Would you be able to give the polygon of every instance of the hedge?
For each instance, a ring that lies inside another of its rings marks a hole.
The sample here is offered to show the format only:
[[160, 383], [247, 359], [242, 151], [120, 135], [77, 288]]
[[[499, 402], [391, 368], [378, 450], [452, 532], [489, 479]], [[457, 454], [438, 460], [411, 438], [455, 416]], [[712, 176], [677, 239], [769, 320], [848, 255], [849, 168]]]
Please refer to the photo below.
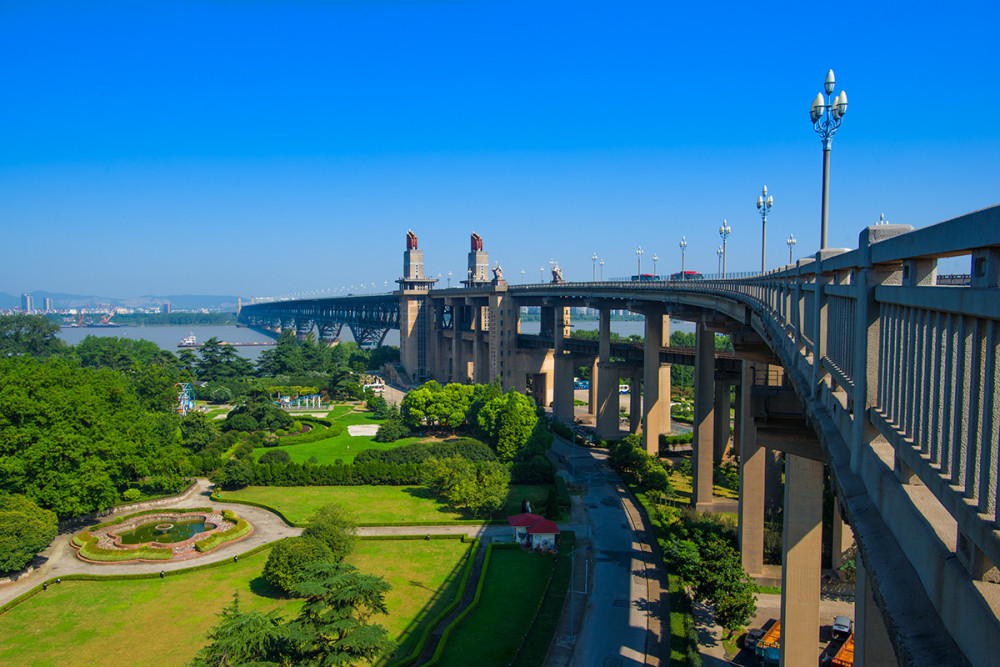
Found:
[[[555, 563], [544, 594], [540, 600], [531, 625], [524, 637], [511, 665], [528, 667], [542, 664], [553, 640], [570, 586], [573, 568], [571, 558], [567, 557]], [[573, 554], [575, 544], [575, 532], [566, 530], [560, 536], [560, 544], [559, 553]]]
[[87, 530], [95, 530], [122, 523], [126, 520], [135, 517], [152, 514], [167, 513], [210, 513], [214, 511], [212, 508], [154, 508], [133, 513], [115, 518], [106, 522], [101, 523], [91, 527]]
[[[171, 549], [157, 548], [145, 546], [133, 550], [106, 549], [95, 546], [99, 538], [88, 533], [74, 537], [74, 543], [79, 544], [79, 552], [82, 557], [88, 560], [103, 562], [113, 562], [130, 561], [139, 559], [148, 560], [170, 560], [174, 556]], [[82, 538], [77, 541], [77, 537]]]
[[[425, 664], [429, 666], [438, 664], [443, 654], [448, 639], [452, 630], [459, 624], [477, 607], [481, 597], [493, 549], [503, 546], [499, 544], [489, 544], [486, 549], [486, 553], [482, 569], [478, 580], [475, 594], [473, 599], [469, 605], [457, 615], [455, 619], [443, 630], [440, 640], [431, 659]], [[455, 598], [460, 600], [460, 595]]]
[[565, 478], [561, 476], [555, 476], [555, 484], [560, 506], [569, 507], [571, 504], [570, 496]]
[[257, 507], [269, 510], [277, 515], [290, 527], [304, 527], [308, 524], [304, 522], [295, 522], [291, 521], [278, 509], [262, 503], [248, 500], [232, 498], [222, 498], [220, 495], [216, 494], [210, 497], [217, 502], [240, 504]]
[[232, 527], [224, 531], [217, 533], [206, 539], [195, 543], [195, 549], [202, 553], [216, 548], [226, 542], [238, 539], [250, 533], [251, 529], [251, 525], [244, 519], [238, 518], [232, 511], [226, 510], [222, 513], [225, 519], [231, 521], [235, 520], [236, 524]]
[[[107, 575], [89, 574], [79, 573], [81, 574], [69, 574], [58, 577], [63, 581], [73, 580], [80, 581], [113, 581], [150, 579], [161, 578], [161, 573], [111, 574]], [[0, 615], [25, 602], [44, 590], [43, 585], [56, 583], [57, 578], [50, 578], [21, 595], [0, 606]], [[223, 559], [186, 568], [162, 572], [163, 577], [182, 575], [221, 566], [234, 561]], [[249, 557], [271, 547], [273, 543], [267, 543], [251, 549], [238, 556]]]
[[[452, 602], [443, 609], [436, 617], [426, 624], [420, 639], [409, 655], [396, 662], [390, 664], [389, 667], [408, 667], [417, 661], [434, 629], [446, 618], [450, 615], [460, 603], [465, 592], [475, 559], [477, 550], [479, 546], [479, 538], [471, 538], [472, 545], [467, 551], [467, 556], [460, 586]], [[385, 536], [404, 538], [410, 536]], [[453, 536], [436, 536], [440, 538], [448, 538]], [[463, 543], [466, 537], [462, 534]]]

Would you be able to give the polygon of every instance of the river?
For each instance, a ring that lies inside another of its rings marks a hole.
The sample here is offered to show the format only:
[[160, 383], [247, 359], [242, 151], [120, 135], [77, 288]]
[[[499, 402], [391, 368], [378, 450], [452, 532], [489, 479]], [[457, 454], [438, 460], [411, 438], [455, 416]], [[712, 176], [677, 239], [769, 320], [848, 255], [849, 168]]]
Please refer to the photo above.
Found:
[[[154, 343], [163, 349], [177, 353], [181, 348], [177, 345], [183, 337], [193, 334], [199, 343], [216, 336], [220, 341], [237, 343], [252, 342], [275, 342], [272, 338], [252, 329], [230, 325], [189, 325], [185, 326], [157, 326], [80, 328], [63, 327], [57, 335], [69, 345], [76, 345], [89, 335], [105, 337], [112, 336], [136, 340], [143, 339]], [[640, 320], [612, 320], [611, 330], [622, 336], [644, 335], [644, 322]], [[239, 355], [255, 361], [263, 351], [271, 348], [267, 346], [235, 346]], [[538, 321], [521, 322], [521, 331], [526, 334], [538, 334], [540, 324]], [[599, 324], [596, 320], [574, 322], [574, 330], [596, 330]], [[385, 340], [386, 345], [399, 346], [399, 330], [389, 330]], [[694, 325], [687, 322], [671, 321], [672, 330], [693, 331]], [[340, 334], [344, 342], [354, 341], [349, 328], [344, 326]]]

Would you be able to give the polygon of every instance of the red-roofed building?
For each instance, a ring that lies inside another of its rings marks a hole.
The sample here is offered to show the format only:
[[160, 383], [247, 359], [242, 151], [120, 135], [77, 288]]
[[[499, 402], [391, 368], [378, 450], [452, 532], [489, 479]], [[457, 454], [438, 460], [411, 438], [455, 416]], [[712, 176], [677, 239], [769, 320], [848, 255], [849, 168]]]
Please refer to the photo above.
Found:
[[552, 522], [539, 515], [527, 513], [510, 516], [507, 520], [514, 530], [514, 538], [518, 543], [535, 548], [546, 549], [555, 549], [556, 537], [560, 532], [557, 526]]

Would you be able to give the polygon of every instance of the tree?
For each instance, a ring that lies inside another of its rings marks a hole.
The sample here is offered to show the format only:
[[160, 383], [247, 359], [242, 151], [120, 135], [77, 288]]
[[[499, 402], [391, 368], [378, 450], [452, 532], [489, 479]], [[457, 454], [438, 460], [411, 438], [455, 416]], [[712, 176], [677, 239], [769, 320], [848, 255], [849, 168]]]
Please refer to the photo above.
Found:
[[275, 543], [271, 550], [267, 561], [261, 573], [265, 581], [288, 594], [294, 594], [296, 585], [299, 581], [305, 567], [313, 562], [330, 560], [332, 556], [331, 549], [319, 539], [307, 537], [289, 537]]
[[254, 480], [254, 468], [252, 463], [245, 459], [234, 458], [227, 461], [221, 470], [211, 477], [212, 482], [222, 487], [232, 489], [243, 488], [252, 484]]
[[386, 614], [385, 596], [391, 588], [382, 577], [361, 573], [352, 566], [341, 563], [317, 562], [306, 568], [301, 582], [295, 586], [295, 593], [306, 598], [299, 616], [289, 624], [288, 635], [296, 654], [295, 664], [320, 667], [356, 664], [360, 662], [374, 663], [380, 656], [390, 656], [397, 647], [383, 626], [370, 622], [374, 614]]
[[40, 315], [14, 314], [0, 316], [0, 358], [21, 355], [32, 355], [38, 357], [45, 357], [65, 350], [65, 344], [56, 336], [60, 329], [59, 325]]
[[273, 610], [269, 612], [240, 612], [239, 607], [239, 592], [233, 594], [233, 601], [218, 614], [220, 621], [207, 635], [210, 643], [199, 651], [189, 665], [193, 667], [218, 667], [219, 665], [276, 664], [282, 659], [282, 654], [285, 647], [285, 629], [282, 618]]
[[319, 540], [330, 549], [332, 560], [336, 562], [342, 561], [352, 550], [356, 536], [357, 528], [356, 521], [345, 506], [337, 503], [321, 506], [310, 518], [307, 526], [303, 531], [302, 536]]
[[188, 414], [180, 420], [180, 426], [183, 446], [192, 453], [198, 453], [219, 438], [220, 433], [218, 424], [205, 413], [195, 411]]
[[354, 371], [347, 369], [336, 369], [330, 372], [328, 384], [328, 393], [332, 398], [342, 400], [357, 400], [361, 398], [363, 394], [362, 388], [358, 381], [357, 375]]
[[506, 466], [496, 461], [485, 461], [474, 463], [460, 456], [444, 458], [428, 458], [421, 466], [421, 480], [433, 493], [453, 507], [460, 509], [466, 509], [474, 516], [479, 517], [488, 516], [501, 508], [507, 496], [510, 479], [510, 473]]
[[388, 403], [382, 395], [375, 394], [367, 400], [368, 409], [372, 411], [372, 418], [378, 420], [384, 420], [392, 416], [392, 411]]
[[384, 443], [393, 442], [401, 438], [405, 437], [410, 433], [410, 429], [406, 426], [397, 414], [389, 419], [379, 427], [373, 439], [375, 442]]
[[538, 422], [534, 402], [511, 388], [508, 393], [492, 400], [485, 404], [478, 414], [479, 427], [486, 434], [488, 441], [494, 448], [501, 461], [509, 462], [519, 459], [524, 453], [525, 448]]
[[57, 535], [57, 519], [55, 513], [41, 508], [24, 495], [0, 493], [0, 572], [20, 570], [30, 563], [34, 556], [48, 546]]
[[693, 583], [696, 597], [712, 605], [715, 610], [717, 622], [731, 634], [741, 626], [746, 624], [756, 612], [756, 600], [757, 586], [743, 568], [739, 554], [723, 537], [708, 534], [699, 548], [699, 563], [694, 569]]
[[287, 451], [279, 449], [271, 449], [260, 456], [257, 462], [261, 464], [280, 463], [288, 463], [291, 461], [291, 457]]

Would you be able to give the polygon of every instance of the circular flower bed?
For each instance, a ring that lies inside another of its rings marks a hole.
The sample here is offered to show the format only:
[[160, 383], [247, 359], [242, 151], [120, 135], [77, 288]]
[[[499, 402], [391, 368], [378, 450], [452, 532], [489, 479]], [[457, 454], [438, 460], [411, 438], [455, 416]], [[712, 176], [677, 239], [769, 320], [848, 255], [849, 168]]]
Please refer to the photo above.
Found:
[[[252, 533], [252, 525], [229, 510], [220, 511], [209, 508], [192, 509], [172, 509], [141, 512], [118, 518], [95, 526], [74, 536], [72, 542], [80, 559], [92, 562], [161, 561], [194, 558], [227, 542], [241, 539]], [[155, 523], [154, 530], [163, 533], [172, 530], [176, 524], [193, 522], [203, 522], [203, 531], [179, 541], [172, 542], [163, 537], [158, 541], [153, 539], [132, 544], [123, 543], [123, 535], [129, 535], [144, 525]]]

